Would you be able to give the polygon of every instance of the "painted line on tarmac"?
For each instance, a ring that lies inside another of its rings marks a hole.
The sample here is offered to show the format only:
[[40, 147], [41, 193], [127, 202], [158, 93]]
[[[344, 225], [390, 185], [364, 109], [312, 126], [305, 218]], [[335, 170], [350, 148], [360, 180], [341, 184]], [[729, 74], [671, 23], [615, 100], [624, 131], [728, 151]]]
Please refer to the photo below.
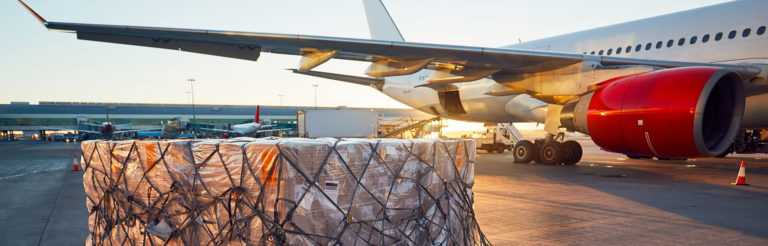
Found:
[[4, 177], [0, 177], [0, 180], [10, 179], [28, 175], [46, 172], [61, 170], [66, 169], [66, 167], [58, 167], [60, 168], [55, 168], [49, 169], [39, 170], [27, 173], [18, 174]]

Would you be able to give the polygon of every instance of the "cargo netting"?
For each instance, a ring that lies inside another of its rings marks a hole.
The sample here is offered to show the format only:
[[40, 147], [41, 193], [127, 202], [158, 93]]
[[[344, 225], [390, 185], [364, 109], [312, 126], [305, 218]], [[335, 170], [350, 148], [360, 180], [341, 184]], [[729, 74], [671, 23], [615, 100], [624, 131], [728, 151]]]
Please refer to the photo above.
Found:
[[90, 231], [86, 244], [106, 245], [490, 245], [475, 219], [472, 188], [474, 180], [475, 140], [324, 139], [238, 138], [227, 140], [114, 141], [87, 141], [82, 144], [85, 189]]

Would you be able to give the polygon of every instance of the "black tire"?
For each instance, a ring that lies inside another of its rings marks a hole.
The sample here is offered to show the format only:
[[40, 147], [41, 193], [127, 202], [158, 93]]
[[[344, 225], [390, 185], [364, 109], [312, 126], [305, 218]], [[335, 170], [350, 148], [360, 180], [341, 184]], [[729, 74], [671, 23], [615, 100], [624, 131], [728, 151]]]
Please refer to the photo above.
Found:
[[564, 148], [568, 154], [568, 156], [563, 160], [563, 164], [566, 165], [574, 165], [580, 161], [582, 157], [583, 153], [582, 147], [581, 146], [578, 142], [571, 140], [570, 140], [563, 143]]
[[504, 153], [506, 149], [506, 146], [502, 144], [498, 144], [494, 147], [496, 148], [496, 152], [500, 154]]
[[543, 144], [539, 150], [539, 157], [541, 163], [550, 165], [554, 165], [562, 163], [563, 152], [563, 148], [561, 144], [557, 142], [549, 142]]
[[731, 153], [728, 151], [726, 151], [714, 157], [719, 158], [723, 158], [727, 156], [727, 155]]
[[626, 154], [626, 156], [630, 159], [649, 159], [652, 157], [637, 155]]
[[538, 139], [533, 142], [533, 149], [535, 150], [535, 154], [533, 156], [533, 161], [537, 163], [541, 163], [540, 155], [539, 154], [540, 150], [544, 143], [544, 140], [542, 139]]
[[486, 145], [484, 149], [489, 153], [492, 153], [490, 154], [494, 153], [495, 149], [493, 146]]
[[515, 163], [521, 163], [526, 164], [532, 161], [537, 154], [534, 144], [527, 140], [520, 141], [514, 146], [513, 151]]

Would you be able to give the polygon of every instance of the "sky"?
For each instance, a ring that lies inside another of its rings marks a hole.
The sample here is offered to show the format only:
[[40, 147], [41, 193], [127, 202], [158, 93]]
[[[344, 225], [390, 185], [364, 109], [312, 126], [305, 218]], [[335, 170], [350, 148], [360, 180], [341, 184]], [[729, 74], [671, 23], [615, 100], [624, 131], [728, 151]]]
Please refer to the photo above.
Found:
[[[15, 1], [1, 1], [0, 6], [0, 27], [4, 31], [0, 38], [0, 103], [54, 101], [189, 104], [189, 78], [195, 78], [195, 104], [281, 105], [290, 106], [314, 106], [315, 90], [312, 85], [317, 83], [317, 105], [322, 106], [376, 107], [408, 108], [372, 88], [295, 74], [284, 69], [297, 67], [300, 57], [262, 53], [258, 62], [160, 49], [77, 40], [74, 34], [48, 31]], [[466, 1], [452, 0], [430, 1], [384, 0], [385, 4], [406, 41], [489, 47], [497, 47], [522, 41], [527, 41], [725, 2], [721, 0], [659, 0], [625, 1], [608, 0]], [[293, 0], [289, 1], [237, 0], [218, 1], [180, 0], [153, 1], [149, 0], [119, 1], [73, 0], [64, 1], [42, 0], [26, 0], [27, 4], [49, 21], [262, 32], [360, 38], [370, 38], [361, 0]], [[332, 60], [314, 70], [363, 76], [367, 63]]]

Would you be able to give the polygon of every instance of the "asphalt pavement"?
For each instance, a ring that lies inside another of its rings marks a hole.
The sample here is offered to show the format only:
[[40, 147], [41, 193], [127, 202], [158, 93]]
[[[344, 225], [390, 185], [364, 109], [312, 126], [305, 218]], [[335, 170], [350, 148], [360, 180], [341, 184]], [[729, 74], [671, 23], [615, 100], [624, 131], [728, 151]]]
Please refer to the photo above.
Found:
[[[583, 161], [574, 166], [552, 166], [536, 164], [513, 164], [511, 153], [491, 154], [478, 151], [474, 191], [476, 216], [483, 232], [496, 245], [764, 245], [768, 245], [768, 155], [738, 155], [720, 159], [715, 158], [661, 161], [655, 160], [632, 160], [620, 155], [601, 151], [587, 139], [581, 139], [585, 152]], [[0, 245], [82, 245], [88, 233], [87, 220], [88, 215], [82, 183], [82, 172], [71, 171], [72, 154], [79, 153], [79, 144], [29, 142], [0, 143]], [[747, 161], [747, 186], [733, 186], [741, 159]]]
[[79, 154], [79, 144], [55, 142], [26, 141], [22, 142], [0, 143], [0, 203], [0, 245], [82, 245], [88, 233], [87, 221], [88, 215], [85, 205], [85, 196], [82, 181], [82, 171], [71, 171], [73, 162], [73, 154]]
[[[495, 245], [768, 245], [768, 156], [764, 154], [730, 156], [726, 158], [711, 158], [684, 160], [631, 160], [622, 155], [602, 151], [587, 139], [581, 139], [585, 152], [583, 161], [574, 166], [552, 166], [537, 164], [513, 164], [511, 153], [497, 154], [486, 154], [481, 150], [476, 162], [475, 209], [480, 227]], [[748, 186], [733, 186], [741, 160], [746, 160]]]

